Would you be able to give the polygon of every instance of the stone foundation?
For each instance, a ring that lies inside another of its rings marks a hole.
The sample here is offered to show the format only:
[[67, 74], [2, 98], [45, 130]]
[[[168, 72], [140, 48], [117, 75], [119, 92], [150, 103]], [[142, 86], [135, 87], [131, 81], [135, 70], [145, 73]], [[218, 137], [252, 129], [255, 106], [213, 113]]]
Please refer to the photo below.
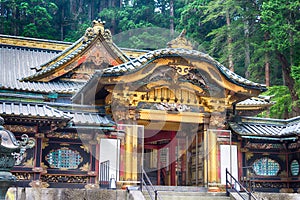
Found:
[[10, 188], [6, 196], [6, 200], [101, 200], [126, 200], [126, 190], [109, 190], [95, 189], [91, 190], [85, 189], [79, 189], [59, 188]]
[[255, 197], [256, 197], [260, 200], [300, 200], [300, 194], [296, 193], [254, 193]]

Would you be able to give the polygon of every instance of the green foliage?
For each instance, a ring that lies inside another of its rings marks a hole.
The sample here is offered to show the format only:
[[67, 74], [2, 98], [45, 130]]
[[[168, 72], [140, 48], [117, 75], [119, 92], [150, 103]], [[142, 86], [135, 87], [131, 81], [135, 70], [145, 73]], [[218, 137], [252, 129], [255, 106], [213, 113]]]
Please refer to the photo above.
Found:
[[[270, 117], [273, 118], [285, 118], [287, 117], [289, 112], [291, 112], [292, 106], [292, 101], [288, 88], [285, 86], [272, 86], [274, 87], [270, 87], [267, 92], [263, 93], [263, 95], [269, 96], [273, 96], [272, 101], [273, 101], [277, 102], [270, 108]], [[265, 113], [259, 116], [265, 117], [264, 115]]]
[[[272, 0], [267, 1], [263, 2], [261, 15], [262, 21], [261, 25], [262, 29], [270, 34], [270, 39], [268, 40], [268, 44], [272, 49], [277, 50], [283, 52], [287, 50], [292, 46], [299, 43], [300, 38], [299, 27], [300, 23], [299, 18], [300, 11], [299, 13], [300, 1], [294, 1], [278, 0], [274, 1]], [[291, 40], [291, 36], [293, 36], [293, 40]]]
[[[162, 28], [156, 27], [148, 27], [144, 28], [139, 28], [121, 32], [121, 33], [117, 34], [113, 36], [113, 41], [120, 47], [139, 49], [143, 49], [152, 50], [157, 49], [166, 48], [166, 44], [172, 39], [170, 35], [170, 31], [171, 30]], [[180, 33], [176, 33], [177, 36]]]

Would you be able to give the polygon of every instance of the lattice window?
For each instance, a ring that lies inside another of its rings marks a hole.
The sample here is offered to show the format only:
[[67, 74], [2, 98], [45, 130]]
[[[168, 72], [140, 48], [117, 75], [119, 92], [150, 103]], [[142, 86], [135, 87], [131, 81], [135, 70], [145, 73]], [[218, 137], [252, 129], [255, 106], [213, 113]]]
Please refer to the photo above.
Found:
[[291, 163], [291, 174], [294, 176], [298, 176], [299, 174], [299, 162], [297, 160], [293, 160]]
[[257, 160], [253, 163], [253, 168], [256, 174], [256, 175], [269, 176], [273, 176], [277, 175], [278, 172], [280, 168], [279, 165], [280, 164], [276, 161], [267, 157], [264, 157]]
[[83, 160], [83, 159], [78, 151], [72, 150], [68, 148], [64, 147], [59, 149], [53, 150], [52, 149], [46, 157], [47, 162], [49, 163], [50, 167], [55, 168], [75, 169], [79, 167], [78, 166]]

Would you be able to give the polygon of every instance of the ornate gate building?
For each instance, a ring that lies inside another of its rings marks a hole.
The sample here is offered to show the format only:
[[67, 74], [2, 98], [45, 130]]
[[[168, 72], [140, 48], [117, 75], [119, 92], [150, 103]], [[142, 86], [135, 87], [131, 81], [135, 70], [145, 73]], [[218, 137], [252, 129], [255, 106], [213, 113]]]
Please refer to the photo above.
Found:
[[225, 183], [224, 175], [226, 167], [241, 181], [254, 186], [257, 190], [268, 191], [284, 190], [296, 192], [300, 186], [299, 169], [299, 147], [300, 117], [287, 120], [266, 119], [252, 117], [275, 104], [259, 94], [267, 89], [264, 85], [247, 80], [231, 71], [206, 54], [193, 49], [183, 33], [168, 43], [168, 48], [151, 51], [119, 48], [114, 44], [109, 30], [104, 29], [103, 21], [93, 21], [93, 27], [87, 29], [85, 35], [74, 43], [69, 43], [12, 36], [0, 35], [1, 72], [0, 77], [0, 114], [5, 120], [5, 128], [13, 132], [19, 137], [24, 133], [35, 138], [37, 142], [35, 149], [29, 150], [21, 164], [14, 167], [13, 172], [18, 178], [17, 185], [21, 187], [52, 187], [97, 188], [106, 185], [109, 178], [115, 177], [119, 186], [138, 183], [141, 168], [145, 169], [156, 185], [216, 186], [222, 188]]

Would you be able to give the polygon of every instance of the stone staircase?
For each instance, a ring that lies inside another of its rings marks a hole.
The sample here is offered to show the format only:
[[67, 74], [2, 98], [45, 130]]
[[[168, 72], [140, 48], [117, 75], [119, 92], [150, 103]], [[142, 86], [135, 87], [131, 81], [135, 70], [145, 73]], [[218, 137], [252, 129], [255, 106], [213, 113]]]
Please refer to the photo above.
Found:
[[[161, 199], [162, 200], [230, 200], [230, 197], [227, 197], [225, 192], [207, 192], [207, 188], [197, 187], [192, 187], [176, 186], [178, 187], [172, 186], [154, 186], [155, 188], [158, 192]], [[149, 195], [146, 190], [145, 191], [144, 189], [143, 194], [146, 200], [151, 200], [150, 196]]]

